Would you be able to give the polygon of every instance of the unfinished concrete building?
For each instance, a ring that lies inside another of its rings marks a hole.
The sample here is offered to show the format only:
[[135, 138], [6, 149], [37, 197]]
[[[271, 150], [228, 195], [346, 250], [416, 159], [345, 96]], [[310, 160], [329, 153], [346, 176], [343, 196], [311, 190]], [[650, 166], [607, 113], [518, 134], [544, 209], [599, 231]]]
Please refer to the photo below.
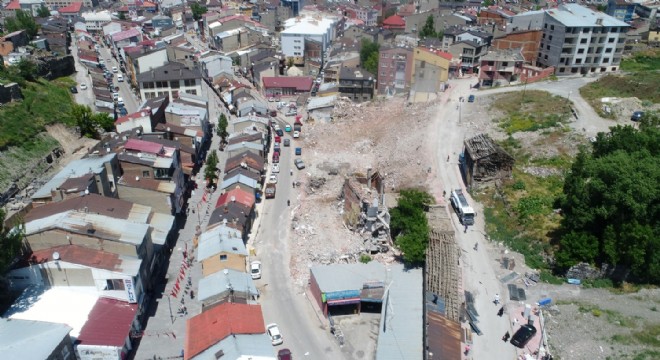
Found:
[[471, 188], [475, 182], [484, 182], [511, 177], [514, 162], [514, 158], [510, 155], [490, 138], [487, 134], [480, 134], [464, 141], [464, 148], [460, 159], [461, 171], [467, 187]]
[[366, 177], [362, 176], [355, 176], [346, 178], [342, 190], [344, 220], [349, 228], [362, 234], [369, 234], [364, 240], [367, 250], [372, 253], [388, 251], [390, 242], [390, 215], [384, 203], [384, 183], [383, 178], [377, 171], [373, 172], [369, 168]]

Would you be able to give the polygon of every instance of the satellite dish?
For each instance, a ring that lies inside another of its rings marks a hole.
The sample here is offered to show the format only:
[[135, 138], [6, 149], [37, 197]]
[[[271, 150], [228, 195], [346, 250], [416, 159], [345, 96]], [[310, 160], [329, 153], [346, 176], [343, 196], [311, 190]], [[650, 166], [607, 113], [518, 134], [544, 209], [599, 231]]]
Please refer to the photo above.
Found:
[[52, 255], [53, 260], [58, 260], [60, 259], [60, 255], [59, 252], [54, 252]]

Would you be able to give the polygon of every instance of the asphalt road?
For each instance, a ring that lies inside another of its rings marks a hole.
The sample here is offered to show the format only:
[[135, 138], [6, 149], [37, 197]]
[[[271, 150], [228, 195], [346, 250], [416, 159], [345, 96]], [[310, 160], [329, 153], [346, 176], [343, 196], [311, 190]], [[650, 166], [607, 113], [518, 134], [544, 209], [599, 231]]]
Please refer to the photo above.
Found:
[[120, 71], [114, 75], [114, 84], [120, 88], [119, 93], [125, 103], [125, 107], [129, 115], [130, 114], [137, 111], [139, 104], [137, 98], [131, 90], [130, 87], [127, 74], [123, 74], [124, 78], [124, 82], [117, 82], [117, 75], [121, 73], [119, 62], [112, 57], [109, 49], [102, 45], [100, 51], [100, 56], [104, 59], [107, 71], [112, 71], [112, 67], [115, 66]]

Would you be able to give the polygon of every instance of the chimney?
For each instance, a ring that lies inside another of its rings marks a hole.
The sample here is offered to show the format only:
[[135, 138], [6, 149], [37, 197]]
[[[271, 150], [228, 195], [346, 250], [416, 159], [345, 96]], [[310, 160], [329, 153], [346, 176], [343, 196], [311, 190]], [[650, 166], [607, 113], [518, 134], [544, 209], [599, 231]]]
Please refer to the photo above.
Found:
[[225, 206], [224, 208], [224, 212], [225, 214], [228, 213], [228, 207]]

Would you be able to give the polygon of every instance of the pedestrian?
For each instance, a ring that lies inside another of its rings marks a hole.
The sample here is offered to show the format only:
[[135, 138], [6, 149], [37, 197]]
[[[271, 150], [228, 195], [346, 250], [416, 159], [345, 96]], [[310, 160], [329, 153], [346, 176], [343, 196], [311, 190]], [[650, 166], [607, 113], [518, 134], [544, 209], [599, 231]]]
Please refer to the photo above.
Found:
[[500, 317], [502, 317], [504, 311], [504, 307], [501, 307], [498, 312], [497, 315]]
[[450, 158], [450, 154], [449, 156], [448, 154], [447, 159], [446, 161], [449, 162]]
[[468, 228], [468, 227], [467, 223], [464, 227], [464, 233], [466, 233]]
[[508, 341], [510, 337], [510, 335], [508, 331], [507, 331], [503, 337], [502, 339], [504, 342], [508, 342]]
[[193, 299], [194, 299], [194, 290], [191, 290], [190, 293], [190, 298]]
[[470, 350], [470, 346], [468, 345], [466, 345], [465, 348], [465, 355], [467, 356]]
[[495, 294], [494, 302], [497, 306], [498, 305], [500, 301], [500, 297], [498, 293]]

